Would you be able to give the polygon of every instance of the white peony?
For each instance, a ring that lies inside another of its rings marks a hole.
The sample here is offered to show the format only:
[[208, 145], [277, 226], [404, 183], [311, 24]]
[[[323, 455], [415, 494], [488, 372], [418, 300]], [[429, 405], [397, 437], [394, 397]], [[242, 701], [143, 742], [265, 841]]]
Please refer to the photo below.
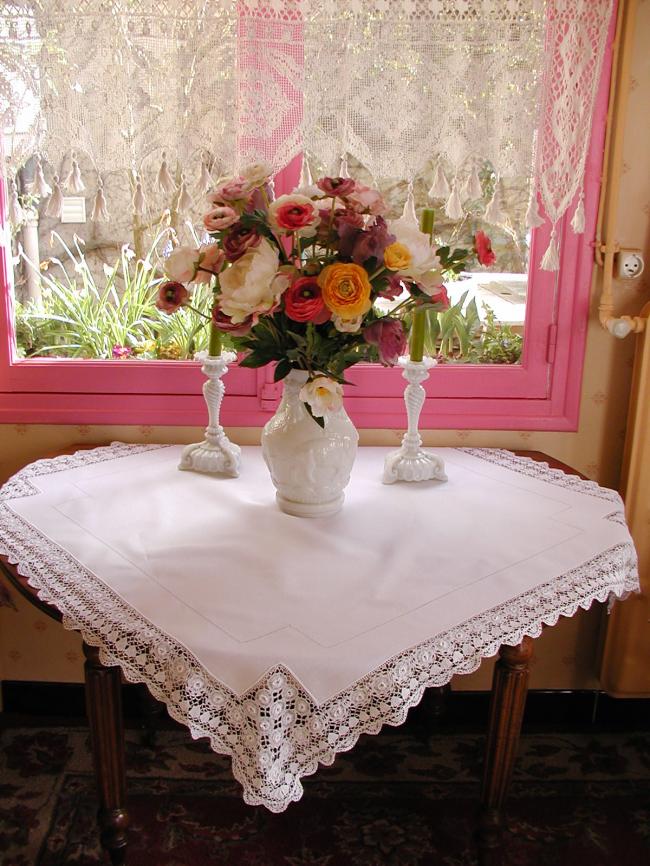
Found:
[[343, 333], [355, 333], [359, 331], [363, 323], [364, 315], [360, 315], [352, 319], [345, 319], [338, 316], [333, 316], [332, 321], [336, 330]]
[[421, 231], [416, 223], [405, 216], [397, 220], [389, 222], [389, 230], [396, 238], [396, 242], [405, 245], [411, 254], [412, 261], [408, 268], [399, 271], [400, 275], [408, 276], [421, 284], [424, 279], [428, 287], [434, 280], [437, 287], [442, 283], [441, 263], [432, 246], [428, 235]]
[[182, 283], [192, 281], [195, 277], [199, 261], [199, 250], [193, 248], [180, 246], [173, 250], [167, 258], [165, 262], [165, 270], [170, 279]]
[[233, 324], [241, 323], [251, 315], [268, 312], [277, 302], [280, 296], [288, 286], [290, 280], [283, 274], [278, 274], [279, 255], [277, 250], [267, 239], [262, 239], [257, 247], [251, 249], [220, 274], [221, 293], [219, 301], [219, 307], [223, 313], [231, 318]]
[[248, 182], [251, 187], [258, 187], [265, 183], [270, 178], [273, 173], [273, 168], [267, 161], [259, 161], [247, 165], [241, 172], [241, 176]]
[[326, 413], [337, 411], [342, 407], [343, 395], [343, 389], [340, 384], [324, 376], [320, 376], [304, 384], [300, 391], [299, 397], [303, 402], [308, 403], [314, 416], [323, 417]]

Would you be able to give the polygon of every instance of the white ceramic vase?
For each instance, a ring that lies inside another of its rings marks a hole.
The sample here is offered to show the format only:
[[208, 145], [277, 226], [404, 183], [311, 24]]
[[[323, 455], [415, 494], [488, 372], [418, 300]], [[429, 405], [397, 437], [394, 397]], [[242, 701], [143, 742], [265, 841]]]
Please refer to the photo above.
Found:
[[344, 490], [348, 483], [356, 454], [359, 435], [344, 408], [325, 417], [325, 428], [321, 427], [310, 415], [298, 394], [309, 376], [306, 371], [292, 370], [285, 379], [282, 399], [275, 414], [265, 425], [262, 435], [262, 452], [277, 491], [276, 497], [279, 508], [289, 514], [305, 517], [314, 517], [334, 514], [341, 508], [344, 500]]

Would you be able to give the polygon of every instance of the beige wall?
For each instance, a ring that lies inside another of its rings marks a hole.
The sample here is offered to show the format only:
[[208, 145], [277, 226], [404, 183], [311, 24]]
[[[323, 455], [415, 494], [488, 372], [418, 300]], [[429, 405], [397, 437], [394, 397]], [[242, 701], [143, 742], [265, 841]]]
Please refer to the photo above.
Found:
[[[579, 429], [576, 433], [500, 432], [462, 430], [425, 433], [426, 445], [468, 445], [541, 450], [606, 485], [618, 486], [626, 422], [634, 338], [618, 342], [601, 330], [594, 313], [600, 284], [597, 278], [588, 333]], [[615, 283], [616, 313], [636, 314], [650, 295], [650, 113], [647, 108], [650, 103], [650, 1], [640, 0], [633, 63], [617, 240], [624, 246], [642, 248], [649, 263], [647, 272], [640, 280]], [[82, 678], [82, 663], [79, 638], [17, 598], [18, 611], [0, 607], [0, 679], [72, 681]], [[533, 667], [532, 686], [539, 688], [592, 688], [597, 686], [598, 656], [603, 614], [599, 606], [547, 630], [537, 643], [537, 658]], [[187, 442], [196, 440], [198, 431], [193, 428], [8, 425], [0, 427], [0, 478], [4, 478], [24, 464], [52, 450], [78, 442], [140, 441]], [[362, 443], [393, 445], [401, 439], [402, 431], [362, 431]], [[459, 688], [483, 688], [489, 684], [489, 665], [484, 665], [477, 673], [456, 683]], [[252, 429], [234, 429], [228, 432], [235, 441], [245, 444], [259, 443], [259, 431]]]

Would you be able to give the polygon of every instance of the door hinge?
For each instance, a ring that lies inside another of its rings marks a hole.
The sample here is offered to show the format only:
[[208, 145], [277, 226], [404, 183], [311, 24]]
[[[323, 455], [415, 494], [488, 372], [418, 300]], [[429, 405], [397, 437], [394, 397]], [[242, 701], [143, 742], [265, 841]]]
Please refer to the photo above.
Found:
[[557, 324], [552, 324], [548, 326], [546, 357], [546, 361], [550, 364], [554, 362], [557, 342]]

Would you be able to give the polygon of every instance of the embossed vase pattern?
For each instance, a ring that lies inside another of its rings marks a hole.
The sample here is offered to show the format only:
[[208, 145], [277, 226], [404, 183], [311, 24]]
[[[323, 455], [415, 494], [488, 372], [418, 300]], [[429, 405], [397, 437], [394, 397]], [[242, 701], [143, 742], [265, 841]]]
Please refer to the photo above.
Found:
[[324, 429], [312, 418], [298, 395], [308, 376], [307, 371], [293, 370], [285, 379], [282, 399], [276, 413], [265, 425], [262, 435], [262, 452], [277, 491], [276, 496], [278, 505], [282, 511], [296, 516], [315, 517], [333, 514], [341, 508], [344, 500], [344, 489], [348, 484], [358, 445], [358, 433], [344, 408], [327, 414]]

